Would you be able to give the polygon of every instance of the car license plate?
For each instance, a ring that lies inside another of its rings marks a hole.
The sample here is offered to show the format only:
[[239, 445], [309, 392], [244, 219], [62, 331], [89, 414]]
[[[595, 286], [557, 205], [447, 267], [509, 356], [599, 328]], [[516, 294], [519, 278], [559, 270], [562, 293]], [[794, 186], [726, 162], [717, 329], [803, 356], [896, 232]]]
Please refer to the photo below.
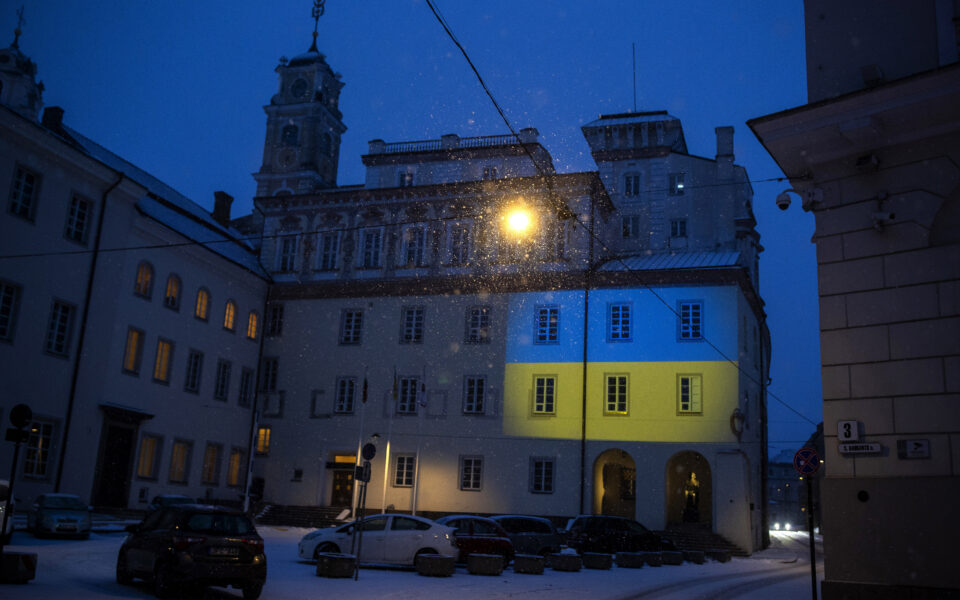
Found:
[[76, 531], [77, 529], [75, 525], [59, 525], [57, 528], [58, 531]]
[[228, 557], [238, 556], [239, 553], [237, 548], [223, 547], [209, 547], [209, 554], [213, 556], [217, 556]]

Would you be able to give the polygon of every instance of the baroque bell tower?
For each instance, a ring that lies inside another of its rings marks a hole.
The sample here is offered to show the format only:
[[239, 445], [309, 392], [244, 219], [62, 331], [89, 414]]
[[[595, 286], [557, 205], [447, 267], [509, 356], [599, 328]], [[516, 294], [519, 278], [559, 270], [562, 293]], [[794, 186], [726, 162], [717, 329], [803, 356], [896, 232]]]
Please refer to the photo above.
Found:
[[261, 168], [254, 176], [257, 183], [257, 196], [267, 196], [293, 194], [306, 194], [336, 186], [338, 158], [341, 136], [346, 130], [338, 105], [339, 95], [343, 85], [340, 74], [334, 73], [317, 47], [319, 17], [324, 13], [324, 0], [314, 0], [312, 13], [315, 23], [312, 44], [308, 51], [289, 60], [282, 57], [276, 71], [279, 75], [279, 90], [264, 109], [267, 115], [266, 137]]

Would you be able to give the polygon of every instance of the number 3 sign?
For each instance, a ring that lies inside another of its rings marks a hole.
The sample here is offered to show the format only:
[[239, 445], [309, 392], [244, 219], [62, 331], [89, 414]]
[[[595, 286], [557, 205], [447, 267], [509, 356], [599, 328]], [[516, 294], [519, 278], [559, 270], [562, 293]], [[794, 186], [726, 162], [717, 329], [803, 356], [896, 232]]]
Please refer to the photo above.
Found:
[[853, 420], [851, 421], [838, 421], [838, 438], [840, 442], [856, 442], [860, 440], [858, 421]]

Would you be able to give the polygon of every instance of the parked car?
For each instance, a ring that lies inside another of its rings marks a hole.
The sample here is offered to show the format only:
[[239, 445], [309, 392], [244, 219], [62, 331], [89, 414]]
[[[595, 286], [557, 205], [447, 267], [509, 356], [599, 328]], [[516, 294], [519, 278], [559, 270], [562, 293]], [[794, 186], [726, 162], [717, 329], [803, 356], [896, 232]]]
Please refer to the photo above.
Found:
[[652, 532], [638, 522], [624, 517], [601, 515], [581, 515], [568, 522], [568, 545], [580, 553], [589, 552], [612, 553], [623, 552], [677, 550], [671, 541]]
[[154, 511], [164, 507], [179, 504], [192, 504], [196, 503], [196, 500], [188, 496], [177, 494], [162, 494], [154, 496], [147, 508], [148, 512]]
[[520, 515], [498, 515], [491, 518], [500, 525], [508, 533], [516, 554], [527, 554], [546, 555], [559, 552], [563, 543], [562, 537], [552, 522], [545, 518]]
[[186, 587], [214, 585], [241, 589], [245, 600], [256, 600], [260, 595], [267, 576], [267, 566], [263, 540], [250, 519], [241, 512], [227, 508], [194, 504], [179, 504], [162, 508], [150, 514], [140, 523], [126, 527], [129, 534], [119, 550], [116, 568], [116, 581], [121, 584], [129, 584], [136, 578], [152, 581], [159, 597], [179, 596], [179, 591]]
[[466, 562], [469, 554], [492, 554], [501, 555], [504, 559], [504, 565], [508, 564], [513, 558], [514, 548], [507, 532], [494, 520], [483, 517], [468, 515], [452, 515], [436, 519], [437, 523], [453, 527], [455, 531], [456, 545], [459, 551], [458, 562]]
[[[458, 550], [455, 545], [454, 528], [417, 516], [393, 514], [380, 514], [367, 517], [359, 521], [363, 538], [358, 559], [363, 563], [413, 565], [417, 554], [434, 553], [457, 556]], [[357, 520], [341, 526], [316, 530], [305, 535], [299, 543], [298, 554], [301, 559], [316, 560], [319, 553], [351, 553], [354, 529], [357, 525]]]
[[[7, 545], [11, 539], [13, 531], [14, 500], [11, 497], [9, 515], [4, 530], [0, 532], [0, 542]], [[6, 502], [9, 497], [10, 492], [9, 481], [0, 479], [0, 523], [3, 520], [6, 509]]]
[[90, 507], [81, 501], [78, 495], [62, 493], [47, 493], [38, 496], [27, 513], [27, 528], [36, 537], [47, 535], [58, 535], [78, 537], [85, 540], [89, 537], [91, 529], [91, 520]]

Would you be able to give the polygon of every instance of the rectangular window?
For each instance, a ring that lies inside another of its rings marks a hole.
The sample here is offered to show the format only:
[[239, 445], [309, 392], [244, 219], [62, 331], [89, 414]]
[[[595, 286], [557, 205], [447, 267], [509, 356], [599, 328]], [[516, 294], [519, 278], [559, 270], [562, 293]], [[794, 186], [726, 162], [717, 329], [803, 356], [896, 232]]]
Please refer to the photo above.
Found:
[[39, 174], [17, 165], [10, 196], [9, 211], [12, 214], [30, 221], [34, 220], [39, 189], [40, 179]]
[[470, 242], [470, 228], [468, 224], [456, 223], [450, 226], [450, 266], [459, 266], [468, 264], [469, 260]]
[[228, 462], [227, 481], [227, 485], [231, 487], [239, 487], [243, 480], [242, 476], [245, 471], [246, 466], [244, 461], [245, 453], [243, 449], [239, 448], [232, 448]]
[[533, 410], [534, 414], [555, 414], [555, 408], [556, 376], [534, 376], [534, 387]]
[[273, 357], [263, 358], [262, 364], [261, 381], [261, 391], [268, 392], [274, 392], [277, 390], [278, 370], [278, 358]]
[[685, 173], [671, 173], [669, 176], [669, 183], [668, 192], [670, 196], [683, 195], [685, 190]]
[[683, 414], [702, 414], [702, 377], [699, 375], [678, 375], [678, 413]]
[[414, 182], [414, 172], [406, 170], [402, 170], [398, 172], [398, 187], [409, 187], [413, 186]]
[[192, 448], [192, 442], [181, 440], [175, 440], [172, 447], [169, 474], [168, 478], [171, 483], [187, 483], [189, 472], [189, 466]]
[[623, 239], [638, 239], [640, 232], [640, 215], [625, 215], [621, 217], [621, 234]]
[[141, 439], [137, 469], [137, 477], [144, 479], [156, 480], [158, 476], [159, 463], [162, 440], [159, 436], [144, 434]]
[[196, 350], [190, 350], [188, 355], [187, 366], [184, 389], [188, 392], [197, 393], [199, 392], [201, 378], [203, 358], [203, 353]]
[[671, 222], [671, 238], [687, 238], [687, 223], [686, 219], [672, 219]]
[[168, 384], [174, 346], [173, 342], [159, 337], [157, 346], [153, 376], [154, 381]]
[[293, 272], [295, 267], [295, 263], [297, 248], [297, 237], [293, 234], [282, 234], [280, 241], [280, 251], [278, 265], [278, 272]]
[[261, 455], [268, 454], [269, 452], [271, 437], [271, 426], [261, 426], [258, 430], [255, 447], [256, 453]]
[[628, 414], [628, 375], [606, 375], [606, 396], [605, 414]]
[[361, 268], [380, 268], [381, 258], [382, 232], [378, 229], [374, 230], [366, 230], [362, 232], [361, 242], [362, 244], [362, 255]]
[[127, 335], [122, 368], [124, 372], [131, 374], [138, 375], [140, 371], [143, 345], [144, 339], [144, 331], [133, 327], [129, 327]]
[[339, 246], [339, 232], [326, 232], [321, 235], [319, 269], [323, 271], [332, 271], [337, 269]]
[[406, 228], [403, 233], [402, 262], [402, 266], [411, 267], [422, 266], [426, 264], [426, 229], [422, 226], [412, 226]]
[[472, 456], [466, 456], [460, 458], [460, 489], [467, 491], [478, 491], [482, 489], [482, 469], [483, 461], [482, 457]]
[[678, 335], [680, 340], [698, 340], [702, 339], [702, 329], [703, 303], [699, 301], [681, 301], [678, 306], [679, 319], [678, 326], [679, 330]]
[[400, 339], [400, 343], [405, 344], [423, 343], [424, 311], [424, 307], [404, 307], [402, 310], [402, 320], [403, 324]]
[[238, 399], [238, 405], [241, 407], [249, 407], [251, 404], [254, 386], [254, 379], [255, 375], [254, 370], [246, 367], [242, 367]]
[[626, 174], [624, 178], [624, 195], [628, 197], [636, 197], [640, 195], [640, 174]]
[[0, 281], [0, 340], [11, 341], [13, 337], [22, 289], [20, 286], [9, 282]]
[[539, 306], [536, 308], [535, 339], [535, 343], [539, 344], [558, 343], [558, 335], [559, 307], [555, 306]]
[[78, 196], [73, 196], [68, 212], [64, 235], [69, 240], [83, 244], [87, 243], [89, 229], [93, 206], [92, 202]]
[[530, 490], [532, 493], [545, 494], [553, 493], [554, 489], [554, 482], [555, 462], [553, 458], [532, 457], [530, 463]]
[[418, 394], [420, 391], [419, 378], [415, 377], [400, 377], [398, 380], [397, 414], [416, 414], [418, 406]]
[[269, 305], [267, 309], [266, 335], [273, 337], [279, 336], [282, 334], [284, 310], [284, 304], [275, 303]]
[[631, 304], [628, 303], [608, 304], [608, 341], [627, 341], [631, 340], [632, 333], [631, 318]]
[[497, 179], [498, 175], [498, 170], [496, 166], [485, 166], [482, 170], [482, 180], [493, 180]]
[[361, 343], [362, 336], [363, 314], [361, 310], [343, 310], [341, 320], [340, 338], [339, 343], [342, 345], [357, 345]]
[[45, 346], [46, 352], [67, 357], [69, 350], [70, 338], [75, 310], [74, 306], [61, 301], [54, 301], [49, 316]]
[[204, 485], [219, 485], [220, 459], [222, 452], [222, 444], [208, 443], [205, 449], [202, 467], [201, 480]]
[[336, 400], [335, 413], [353, 413], [356, 396], [356, 391], [357, 385], [356, 378], [352, 377], [341, 377], [337, 379], [336, 388]]
[[25, 446], [24, 465], [24, 476], [31, 478], [46, 478], [50, 475], [51, 465], [51, 448], [53, 437], [53, 423], [44, 421], [32, 421]]
[[463, 414], [484, 414], [485, 408], [486, 378], [483, 376], [464, 376], [463, 409]]
[[407, 455], [402, 454], [397, 456], [394, 481], [394, 487], [413, 487], [416, 460], [416, 456], [411, 454]]
[[488, 343], [490, 340], [490, 314], [491, 310], [489, 306], [476, 306], [468, 309], [466, 343]]
[[222, 360], [218, 360], [214, 394], [214, 398], [218, 400], [225, 401], [228, 399], [229, 385], [231, 370], [231, 361]]

